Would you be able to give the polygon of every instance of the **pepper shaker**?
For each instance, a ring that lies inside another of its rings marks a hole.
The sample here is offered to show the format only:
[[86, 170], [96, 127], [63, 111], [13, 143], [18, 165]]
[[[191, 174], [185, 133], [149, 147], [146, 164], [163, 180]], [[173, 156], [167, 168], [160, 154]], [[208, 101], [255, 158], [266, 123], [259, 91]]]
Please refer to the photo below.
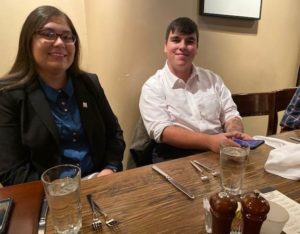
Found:
[[223, 191], [222, 191], [211, 196], [209, 201], [210, 203], [211, 208], [210, 208], [212, 216], [212, 233], [215, 234], [229, 234], [231, 230], [231, 224], [233, 219], [235, 215], [236, 210], [238, 206], [237, 201], [234, 197]]
[[270, 209], [270, 207], [268, 201], [260, 195], [258, 191], [254, 191], [246, 194], [242, 197], [241, 202], [242, 206], [243, 226], [243, 234], [259, 234], [262, 225], [265, 220]]

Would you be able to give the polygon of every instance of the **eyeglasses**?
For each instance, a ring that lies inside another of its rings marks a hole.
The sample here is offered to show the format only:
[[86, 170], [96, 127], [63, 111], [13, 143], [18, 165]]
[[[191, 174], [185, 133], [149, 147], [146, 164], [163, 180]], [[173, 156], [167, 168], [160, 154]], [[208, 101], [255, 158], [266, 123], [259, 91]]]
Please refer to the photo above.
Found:
[[40, 30], [36, 32], [36, 33], [44, 39], [50, 42], [52, 42], [56, 41], [59, 36], [63, 42], [67, 44], [74, 44], [76, 41], [76, 36], [71, 32], [69, 32], [57, 33], [51, 30]]

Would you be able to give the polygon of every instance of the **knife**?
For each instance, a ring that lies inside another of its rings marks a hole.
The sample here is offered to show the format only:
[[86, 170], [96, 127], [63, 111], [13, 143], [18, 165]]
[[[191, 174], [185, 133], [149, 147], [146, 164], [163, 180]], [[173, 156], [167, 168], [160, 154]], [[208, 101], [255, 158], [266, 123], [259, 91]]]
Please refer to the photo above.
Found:
[[42, 203], [42, 207], [41, 208], [39, 221], [38, 228], [38, 234], [43, 234], [45, 233], [46, 219], [48, 208], [48, 203], [46, 198], [44, 198]]
[[189, 198], [194, 199], [195, 197], [195, 196], [190, 190], [186, 188], [182, 185], [178, 183], [178, 182], [163, 171], [159, 168], [157, 166], [153, 165], [152, 168], [153, 169], [163, 176], [174, 186], [179, 190], [188, 196]]
[[289, 137], [289, 139], [299, 142], [300, 142], [300, 138], [293, 137]]

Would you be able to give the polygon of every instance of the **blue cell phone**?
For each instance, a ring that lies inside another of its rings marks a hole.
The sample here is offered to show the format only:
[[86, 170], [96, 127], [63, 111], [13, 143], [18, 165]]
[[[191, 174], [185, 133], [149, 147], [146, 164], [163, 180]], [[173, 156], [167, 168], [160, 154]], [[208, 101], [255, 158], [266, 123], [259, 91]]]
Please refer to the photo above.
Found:
[[238, 144], [242, 146], [245, 145], [245, 142], [249, 144], [250, 145], [250, 149], [254, 149], [263, 144], [264, 144], [264, 140], [256, 140], [254, 139], [248, 140], [234, 139], [234, 141]]

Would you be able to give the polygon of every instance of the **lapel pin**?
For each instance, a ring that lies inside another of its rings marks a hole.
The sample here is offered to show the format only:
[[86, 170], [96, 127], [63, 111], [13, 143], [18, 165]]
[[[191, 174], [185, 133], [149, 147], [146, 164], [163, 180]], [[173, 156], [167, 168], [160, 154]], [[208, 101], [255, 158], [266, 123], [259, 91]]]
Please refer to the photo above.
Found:
[[87, 102], [83, 102], [83, 108], [87, 108], [88, 106]]

